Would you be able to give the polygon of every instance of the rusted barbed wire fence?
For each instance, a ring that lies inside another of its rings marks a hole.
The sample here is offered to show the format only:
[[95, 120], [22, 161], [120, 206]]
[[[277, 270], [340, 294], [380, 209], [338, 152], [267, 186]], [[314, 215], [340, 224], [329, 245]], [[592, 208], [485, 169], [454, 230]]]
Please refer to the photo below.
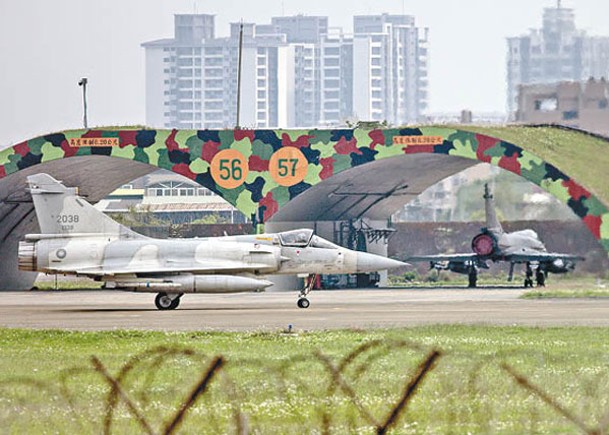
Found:
[[[256, 430], [256, 413], [243, 409], [244, 398], [247, 394], [247, 386], [238, 385], [232, 377], [229, 368], [232, 362], [221, 355], [208, 356], [188, 348], [159, 346], [131, 357], [113, 374], [99, 357], [91, 356], [90, 367], [79, 367], [63, 370], [58, 378], [59, 385], [41, 384], [32, 379], [11, 379], [10, 384], [20, 383], [34, 389], [47, 391], [55, 397], [61, 397], [72, 414], [78, 415], [77, 393], [79, 386], [75, 378], [94, 375], [102, 379], [107, 388], [99, 405], [101, 430], [106, 434], [119, 433], [120, 429], [114, 425], [119, 407], [127, 412], [120, 415], [123, 422], [130, 418], [142, 432], [150, 434], [174, 434], [188, 421], [189, 415], [197, 405], [199, 410], [211, 407], [219, 401], [227, 405], [232, 417], [220, 416], [216, 423], [222, 430], [244, 435]], [[307, 420], [308, 429], [315, 429], [327, 434], [344, 431], [340, 415], [336, 414], [331, 404], [341, 400], [349, 405], [359, 418], [355, 424], [371, 428], [378, 434], [385, 434], [399, 426], [400, 420], [405, 421], [407, 409], [426, 379], [432, 377], [439, 361], [456, 357], [457, 354], [403, 340], [369, 340], [358, 346], [342, 358], [333, 357], [318, 350], [310, 354], [298, 355], [276, 363], [255, 361], [248, 362], [248, 367], [255, 367], [264, 382], [276, 382], [277, 397], [290, 406], [313, 406], [317, 420]], [[511, 366], [488, 356], [475, 361], [469, 373], [464, 373], [467, 385], [475, 384], [481, 367], [493, 365], [520, 388], [526, 391], [585, 434], [603, 434], [609, 424], [609, 413], [600, 418], [596, 427], [586, 424], [584, 418], [569, 410], [557, 400]], [[368, 405], [358, 390], [358, 382], [368, 382], [366, 376], [378, 360], [400, 350], [423, 356], [418, 365], [412, 368], [405, 367], [402, 373], [389, 373], [389, 379], [399, 392], [394, 400], [384, 402], [385, 411]], [[162, 376], [160, 372], [181, 359], [194, 364], [198, 374], [189, 388], [181, 384], [176, 392], [167, 399], [164, 416], [156, 416], [156, 421], [146, 410], [155, 381]], [[295, 403], [291, 392], [294, 388], [301, 389], [309, 395], [322, 394], [323, 400]], [[316, 372], [316, 382], [311, 386], [302, 369]], [[175, 405], [176, 397], [184, 397]], [[81, 424], [81, 420], [74, 418], [75, 423]]]

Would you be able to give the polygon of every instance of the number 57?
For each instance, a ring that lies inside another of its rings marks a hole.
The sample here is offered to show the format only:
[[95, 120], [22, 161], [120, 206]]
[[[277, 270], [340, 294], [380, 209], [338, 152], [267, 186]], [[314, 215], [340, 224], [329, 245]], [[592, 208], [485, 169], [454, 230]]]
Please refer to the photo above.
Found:
[[278, 175], [282, 177], [288, 176], [292, 176], [292, 177], [296, 175], [296, 170], [298, 159], [278, 159]]

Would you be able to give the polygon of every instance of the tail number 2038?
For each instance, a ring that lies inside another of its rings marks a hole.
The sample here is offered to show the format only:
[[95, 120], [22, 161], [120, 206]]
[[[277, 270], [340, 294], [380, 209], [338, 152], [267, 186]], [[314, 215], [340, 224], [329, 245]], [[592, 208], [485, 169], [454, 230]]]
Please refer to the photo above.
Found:
[[67, 215], [61, 214], [57, 216], [56, 221], [57, 223], [61, 224], [65, 224], [78, 223], [79, 221], [79, 215], [71, 215], [73, 214]]

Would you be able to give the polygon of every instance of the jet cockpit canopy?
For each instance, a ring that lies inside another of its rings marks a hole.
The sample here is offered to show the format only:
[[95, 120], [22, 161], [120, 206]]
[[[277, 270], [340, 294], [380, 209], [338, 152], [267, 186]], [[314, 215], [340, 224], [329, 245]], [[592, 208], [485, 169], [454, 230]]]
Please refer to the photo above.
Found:
[[281, 246], [292, 247], [307, 247], [313, 235], [313, 230], [309, 229], [299, 229], [296, 230], [284, 232], [278, 234], [281, 242]]

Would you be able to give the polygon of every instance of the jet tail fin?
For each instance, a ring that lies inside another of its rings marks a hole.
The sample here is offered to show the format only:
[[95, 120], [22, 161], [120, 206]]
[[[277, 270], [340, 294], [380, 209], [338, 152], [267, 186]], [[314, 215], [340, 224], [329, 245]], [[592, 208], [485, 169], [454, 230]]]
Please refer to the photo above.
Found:
[[487, 183], [484, 187], [485, 189], [484, 194], [485, 206], [486, 226], [487, 230], [491, 232], [500, 234], [504, 232], [500, 222], [497, 217], [492, 194]]
[[41, 173], [26, 177], [42, 234], [59, 234], [67, 236], [88, 234], [124, 238], [143, 238], [144, 236], [138, 234], [120, 224], [96, 209], [89, 203], [78, 195], [78, 189], [74, 187], [66, 187], [59, 181], [47, 174]]

